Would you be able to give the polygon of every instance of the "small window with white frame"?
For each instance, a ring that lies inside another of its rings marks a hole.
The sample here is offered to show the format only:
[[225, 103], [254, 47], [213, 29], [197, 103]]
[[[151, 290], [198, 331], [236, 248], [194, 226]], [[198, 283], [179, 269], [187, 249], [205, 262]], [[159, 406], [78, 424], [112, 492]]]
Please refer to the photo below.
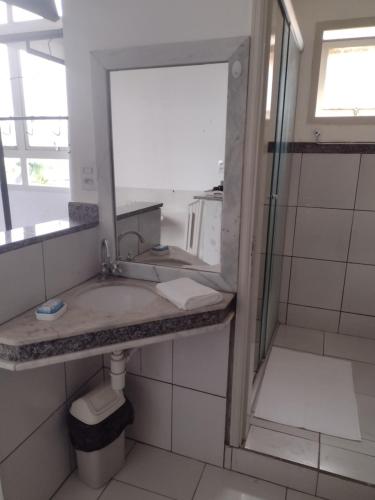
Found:
[[313, 69], [313, 88], [311, 104], [311, 116], [314, 121], [329, 122], [345, 122], [356, 123], [374, 121], [375, 116], [375, 19], [326, 23], [318, 24]]

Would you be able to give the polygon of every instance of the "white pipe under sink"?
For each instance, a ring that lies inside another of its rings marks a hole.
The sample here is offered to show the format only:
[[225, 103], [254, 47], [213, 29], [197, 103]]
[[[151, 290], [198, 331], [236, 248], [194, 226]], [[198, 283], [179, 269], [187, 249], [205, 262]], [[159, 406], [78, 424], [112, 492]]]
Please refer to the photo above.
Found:
[[131, 349], [124, 351], [116, 351], [112, 352], [111, 356], [110, 365], [110, 369], [111, 385], [113, 390], [117, 391], [121, 391], [125, 388], [126, 366], [131, 357], [137, 349]]

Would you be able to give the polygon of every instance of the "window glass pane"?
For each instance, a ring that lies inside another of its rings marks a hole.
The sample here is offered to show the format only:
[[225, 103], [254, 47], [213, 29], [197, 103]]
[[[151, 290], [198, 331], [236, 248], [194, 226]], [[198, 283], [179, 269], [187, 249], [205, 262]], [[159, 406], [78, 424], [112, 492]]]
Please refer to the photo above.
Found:
[[363, 27], [343, 29], [331, 30], [327, 30], [323, 32], [323, 40], [339, 40], [355, 38], [362, 38], [375, 37], [375, 26], [371, 26], [367, 27]]
[[317, 111], [317, 116], [375, 116], [375, 45], [366, 45], [335, 47], [329, 48], [327, 57], [324, 86], [318, 102]]
[[57, 11], [59, 16], [62, 17], [63, 12], [62, 11], [62, 0], [55, 0], [55, 3]]
[[38, 116], [67, 116], [67, 107], [66, 84], [65, 66], [28, 53], [22, 49], [20, 52], [24, 94], [25, 100], [25, 110], [27, 115]]
[[22, 177], [21, 160], [18, 158], [5, 158], [5, 164], [7, 179], [7, 183], [9, 184], [18, 185], [22, 185]]
[[28, 143], [29, 147], [43, 147], [64, 148], [68, 148], [68, 124], [67, 120], [35, 120], [26, 122]]
[[12, 96], [10, 75], [8, 53], [8, 49], [6, 45], [0, 44], [0, 105], [0, 116], [4, 117], [13, 116], [13, 105]]
[[19, 7], [12, 7], [12, 13], [13, 21], [16, 22], [21, 22], [37, 20], [41, 19], [43, 18], [27, 10], [23, 9]]
[[6, 2], [0, 1], [0, 24], [5, 24], [8, 22], [7, 15], [7, 7], [5, 3]]
[[60, 187], [69, 188], [70, 185], [69, 178], [69, 161], [66, 159], [28, 159], [27, 162], [28, 179], [29, 185], [36, 186]]
[[16, 135], [14, 123], [13, 121], [0, 121], [0, 126], [2, 141], [4, 147], [14, 147], [17, 145], [16, 142]]

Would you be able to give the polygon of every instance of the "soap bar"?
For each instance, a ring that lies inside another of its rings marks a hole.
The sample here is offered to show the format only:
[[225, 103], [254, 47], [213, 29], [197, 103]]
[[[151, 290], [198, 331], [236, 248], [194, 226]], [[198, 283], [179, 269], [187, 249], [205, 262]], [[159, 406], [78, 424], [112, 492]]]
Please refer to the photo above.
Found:
[[64, 314], [67, 309], [67, 305], [60, 299], [56, 298], [48, 301], [37, 308], [35, 312], [36, 319], [46, 321], [52, 321], [58, 318]]
[[36, 311], [37, 313], [48, 314], [53, 314], [55, 313], [64, 306], [64, 302], [59, 298], [56, 298], [49, 300], [43, 304], [38, 307]]

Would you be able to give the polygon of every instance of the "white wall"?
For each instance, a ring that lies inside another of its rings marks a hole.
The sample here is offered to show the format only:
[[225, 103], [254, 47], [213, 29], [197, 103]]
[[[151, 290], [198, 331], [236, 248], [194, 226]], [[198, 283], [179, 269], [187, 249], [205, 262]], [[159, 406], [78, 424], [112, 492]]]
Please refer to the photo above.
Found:
[[350, 0], [293, 0], [293, 2], [305, 43], [305, 48], [301, 59], [295, 133], [295, 141], [314, 141], [313, 130], [317, 127], [321, 133], [321, 142], [350, 141], [375, 141], [375, 125], [327, 125], [308, 123], [308, 108], [310, 96], [310, 88], [312, 77], [311, 71], [313, 56], [313, 48], [315, 37], [316, 23], [326, 21], [350, 19], [365, 17], [375, 17], [375, 0], [362, 0], [358, 1]]
[[115, 181], [116, 187], [184, 190], [207, 190], [220, 183], [218, 162], [225, 159], [226, 116], [228, 81], [228, 63], [204, 65], [146, 69], [127, 71], [119, 71], [111, 73], [111, 91], [112, 125], [114, 149]]
[[[68, 189], [29, 188], [9, 186], [9, 197], [11, 208], [12, 224], [14, 228], [24, 226], [28, 226], [47, 221], [68, 218], [68, 203], [70, 200], [70, 193]], [[3, 208], [1, 204], [0, 211], [0, 231], [4, 230]]]
[[63, 20], [68, 87], [68, 100], [70, 123], [72, 200], [96, 201], [97, 197], [96, 192], [83, 191], [81, 187], [81, 169], [85, 167], [95, 167], [94, 132], [90, 75], [90, 51], [131, 46], [220, 38], [236, 36], [249, 36], [250, 30], [252, 0], [192, 0], [186, 1], [164, 0], [83, 0], [64, 0], [63, 6], [64, 14]]

